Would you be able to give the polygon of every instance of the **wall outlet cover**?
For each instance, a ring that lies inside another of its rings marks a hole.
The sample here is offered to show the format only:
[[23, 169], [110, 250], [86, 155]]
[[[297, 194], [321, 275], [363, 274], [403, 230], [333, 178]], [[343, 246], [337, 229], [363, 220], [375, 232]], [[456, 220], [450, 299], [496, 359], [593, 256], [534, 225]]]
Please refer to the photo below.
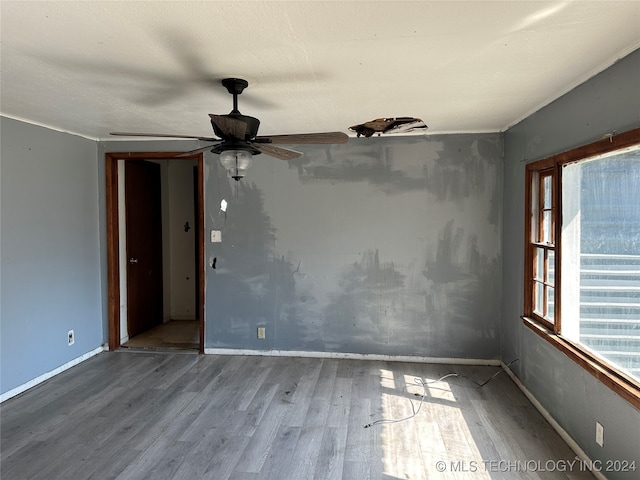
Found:
[[601, 447], [603, 447], [604, 441], [604, 429], [603, 425], [598, 422], [596, 422], [596, 443]]

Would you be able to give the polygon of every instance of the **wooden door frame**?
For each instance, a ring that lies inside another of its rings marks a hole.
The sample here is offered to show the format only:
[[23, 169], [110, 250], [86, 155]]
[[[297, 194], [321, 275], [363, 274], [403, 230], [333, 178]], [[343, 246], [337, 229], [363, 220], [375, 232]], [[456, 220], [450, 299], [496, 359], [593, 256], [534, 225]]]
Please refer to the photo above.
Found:
[[107, 246], [107, 274], [108, 304], [107, 308], [109, 339], [109, 350], [113, 351], [120, 348], [120, 289], [119, 246], [118, 177], [118, 160], [153, 160], [170, 159], [178, 161], [182, 159], [197, 159], [198, 177], [198, 214], [199, 236], [197, 258], [200, 270], [199, 281], [197, 287], [199, 294], [199, 304], [196, 306], [199, 320], [199, 353], [204, 354], [205, 321], [204, 316], [205, 280], [204, 253], [205, 240], [204, 209], [204, 153], [200, 153], [178, 159], [174, 157], [181, 152], [113, 152], [105, 154], [106, 190], [106, 224]]

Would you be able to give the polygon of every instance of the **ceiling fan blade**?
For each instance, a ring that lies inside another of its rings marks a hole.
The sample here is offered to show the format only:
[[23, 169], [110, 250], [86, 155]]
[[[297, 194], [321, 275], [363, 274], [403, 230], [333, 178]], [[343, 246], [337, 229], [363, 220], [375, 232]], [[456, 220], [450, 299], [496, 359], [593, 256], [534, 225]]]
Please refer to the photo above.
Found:
[[349, 139], [348, 135], [342, 132], [325, 132], [323, 133], [315, 133], [295, 134], [285, 135], [263, 136], [256, 137], [256, 141], [262, 145], [262, 142], [276, 144], [337, 144], [346, 143]]
[[247, 124], [240, 120], [224, 115], [208, 114], [220, 131], [215, 133], [223, 132], [225, 136], [240, 140], [244, 140], [247, 128]]
[[203, 152], [210, 151], [216, 145], [209, 145], [204, 147], [181, 153], [175, 156], [175, 158], [187, 157], [198, 153]]
[[301, 157], [303, 154], [300, 152], [270, 145], [271, 144], [261, 144], [255, 145], [261, 152], [267, 155], [283, 160], [292, 160]]
[[132, 136], [152, 137], [165, 138], [175, 138], [196, 139], [210, 142], [219, 141], [220, 139], [213, 137], [205, 137], [185, 135], [175, 134], [144, 133], [122, 132], [111, 132], [110, 135], [117, 136]]

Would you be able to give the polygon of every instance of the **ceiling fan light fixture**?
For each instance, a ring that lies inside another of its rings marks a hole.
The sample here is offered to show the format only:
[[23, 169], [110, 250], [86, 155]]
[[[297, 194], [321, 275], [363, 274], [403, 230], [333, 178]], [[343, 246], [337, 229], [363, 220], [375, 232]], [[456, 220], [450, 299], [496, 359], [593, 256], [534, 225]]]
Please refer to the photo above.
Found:
[[252, 152], [245, 150], [237, 150], [226, 150], [220, 154], [220, 163], [227, 171], [230, 177], [237, 181], [238, 181], [246, 175], [246, 171], [252, 163]]

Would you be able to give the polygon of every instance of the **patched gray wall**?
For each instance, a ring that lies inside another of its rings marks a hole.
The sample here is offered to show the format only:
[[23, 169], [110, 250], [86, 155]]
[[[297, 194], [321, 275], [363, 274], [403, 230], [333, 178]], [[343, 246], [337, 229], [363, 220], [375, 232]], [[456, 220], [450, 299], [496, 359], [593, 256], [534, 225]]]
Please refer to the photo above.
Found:
[[[602, 462], [620, 460], [634, 461], [640, 467], [640, 412], [564, 355], [524, 326], [520, 317], [523, 311], [524, 188], [526, 163], [601, 139], [606, 134], [626, 131], [640, 126], [640, 50], [635, 52], [507, 131], [505, 135], [503, 277], [503, 362], [520, 359], [511, 367], [523, 383], [591, 458]], [[595, 424], [596, 420], [605, 426], [605, 447], [601, 448], [595, 442]], [[604, 472], [609, 479], [636, 479], [637, 473], [613, 472]]]
[[[469, 358], [496, 358], [500, 356], [501, 224], [503, 150], [501, 134], [359, 138], [350, 140], [348, 144], [331, 146], [296, 146], [305, 156], [290, 163], [263, 156], [256, 157], [245, 179], [237, 183], [228, 177], [215, 156], [207, 156], [205, 164], [206, 239], [212, 229], [222, 231], [222, 243], [207, 242], [206, 348], [266, 349]], [[266, 327], [266, 340], [257, 340], [257, 326]], [[219, 210], [222, 198], [228, 202], [227, 212]]]
[[[101, 247], [99, 217], [99, 179], [96, 142], [0, 116], [1, 144], [1, 246], [0, 393], [5, 393], [74, 359], [101, 346], [106, 339], [103, 335], [104, 322], [101, 289]], [[75, 345], [67, 346], [67, 332], [74, 329]]]

